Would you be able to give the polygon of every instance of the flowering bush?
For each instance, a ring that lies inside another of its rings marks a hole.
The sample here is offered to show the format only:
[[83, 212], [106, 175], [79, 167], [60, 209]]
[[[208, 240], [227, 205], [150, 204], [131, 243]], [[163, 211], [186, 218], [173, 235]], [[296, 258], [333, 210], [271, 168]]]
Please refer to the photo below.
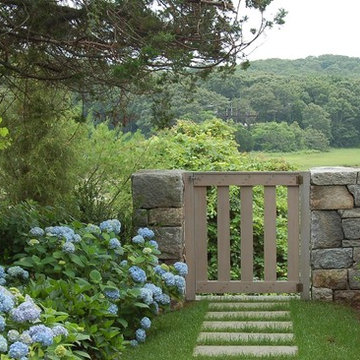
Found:
[[[99, 226], [92, 224], [85, 226], [77, 221], [68, 226], [56, 226], [43, 229], [39, 228], [30, 230], [24, 254], [19, 254], [14, 265], [26, 269], [30, 274], [31, 279], [25, 289], [34, 298], [41, 299], [45, 306], [69, 313], [71, 319], [83, 327], [90, 337], [82, 342], [82, 346], [95, 359], [117, 359], [119, 353], [128, 342], [134, 346], [146, 340], [146, 332], [151, 326], [151, 319], [162, 309], [168, 308], [172, 299], [179, 300], [183, 298], [185, 287], [185, 277], [188, 267], [182, 263], [178, 263], [174, 266], [158, 265], [158, 243], [153, 239], [154, 234], [150, 229], [144, 228], [129, 242], [125, 242], [118, 237], [122, 226], [117, 219], [103, 221]], [[46, 336], [44, 332], [44, 340], [46, 343]], [[0, 267], [0, 279], [2, 273]]]
[[77, 324], [63, 321], [67, 319], [68, 314], [47, 308], [41, 309], [28, 294], [23, 296], [19, 290], [15, 288], [7, 288], [0, 285], [0, 351], [2, 360], [9, 359], [18, 359], [22, 360], [33, 359], [82, 359], [90, 356], [86, 352], [74, 349], [75, 341], [78, 345], [81, 340], [88, 339], [88, 336], [80, 333], [81, 328]]

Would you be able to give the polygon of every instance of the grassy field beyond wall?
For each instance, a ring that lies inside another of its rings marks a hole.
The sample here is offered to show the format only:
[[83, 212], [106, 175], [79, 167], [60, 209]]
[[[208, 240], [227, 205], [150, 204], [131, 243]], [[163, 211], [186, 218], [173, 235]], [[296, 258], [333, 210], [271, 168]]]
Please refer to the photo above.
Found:
[[302, 170], [306, 170], [313, 167], [324, 166], [360, 166], [360, 148], [351, 148], [347, 149], [332, 149], [327, 152], [310, 152], [302, 151], [304, 152], [284, 153], [255, 153], [266, 158], [283, 158], [291, 164], [296, 166]]

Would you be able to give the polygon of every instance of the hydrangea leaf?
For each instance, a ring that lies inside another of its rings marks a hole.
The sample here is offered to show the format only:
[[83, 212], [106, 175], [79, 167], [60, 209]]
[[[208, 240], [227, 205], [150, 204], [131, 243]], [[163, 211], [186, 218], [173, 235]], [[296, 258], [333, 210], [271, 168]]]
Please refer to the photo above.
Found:
[[102, 277], [99, 271], [95, 270], [92, 270], [89, 275], [91, 280], [95, 283], [100, 283], [102, 279]]

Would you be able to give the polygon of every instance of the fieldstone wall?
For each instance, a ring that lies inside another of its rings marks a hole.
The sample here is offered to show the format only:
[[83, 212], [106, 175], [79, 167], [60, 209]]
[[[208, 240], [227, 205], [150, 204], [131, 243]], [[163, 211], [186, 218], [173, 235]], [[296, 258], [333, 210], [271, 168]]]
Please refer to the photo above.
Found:
[[137, 227], [150, 227], [155, 233], [161, 254], [160, 259], [170, 263], [184, 259], [184, 232], [183, 228], [184, 218], [184, 195], [183, 172], [176, 170], [143, 170], [132, 175], [132, 186], [134, 213], [134, 225]]
[[312, 298], [316, 300], [334, 301], [351, 303], [360, 302], [360, 196], [360, 169], [336, 167], [338, 168], [316, 168], [311, 170], [310, 206], [311, 212], [311, 255], [312, 277]]

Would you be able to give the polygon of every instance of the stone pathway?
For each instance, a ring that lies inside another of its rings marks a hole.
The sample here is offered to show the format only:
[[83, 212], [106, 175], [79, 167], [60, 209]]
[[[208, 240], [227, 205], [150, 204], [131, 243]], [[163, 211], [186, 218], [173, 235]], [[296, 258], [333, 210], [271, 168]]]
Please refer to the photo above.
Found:
[[194, 350], [194, 356], [204, 355], [209, 356], [234, 355], [250, 355], [259, 357], [268, 356], [278, 356], [283, 355], [292, 356], [297, 353], [297, 348], [292, 330], [293, 325], [290, 316], [289, 305], [288, 301], [291, 297], [274, 296], [272, 297], [268, 296], [254, 297], [250, 296], [238, 297], [222, 297], [201, 297], [211, 301], [209, 304], [209, 311], [205, 316], [201, 331], [198, 337], [196, 346]]

